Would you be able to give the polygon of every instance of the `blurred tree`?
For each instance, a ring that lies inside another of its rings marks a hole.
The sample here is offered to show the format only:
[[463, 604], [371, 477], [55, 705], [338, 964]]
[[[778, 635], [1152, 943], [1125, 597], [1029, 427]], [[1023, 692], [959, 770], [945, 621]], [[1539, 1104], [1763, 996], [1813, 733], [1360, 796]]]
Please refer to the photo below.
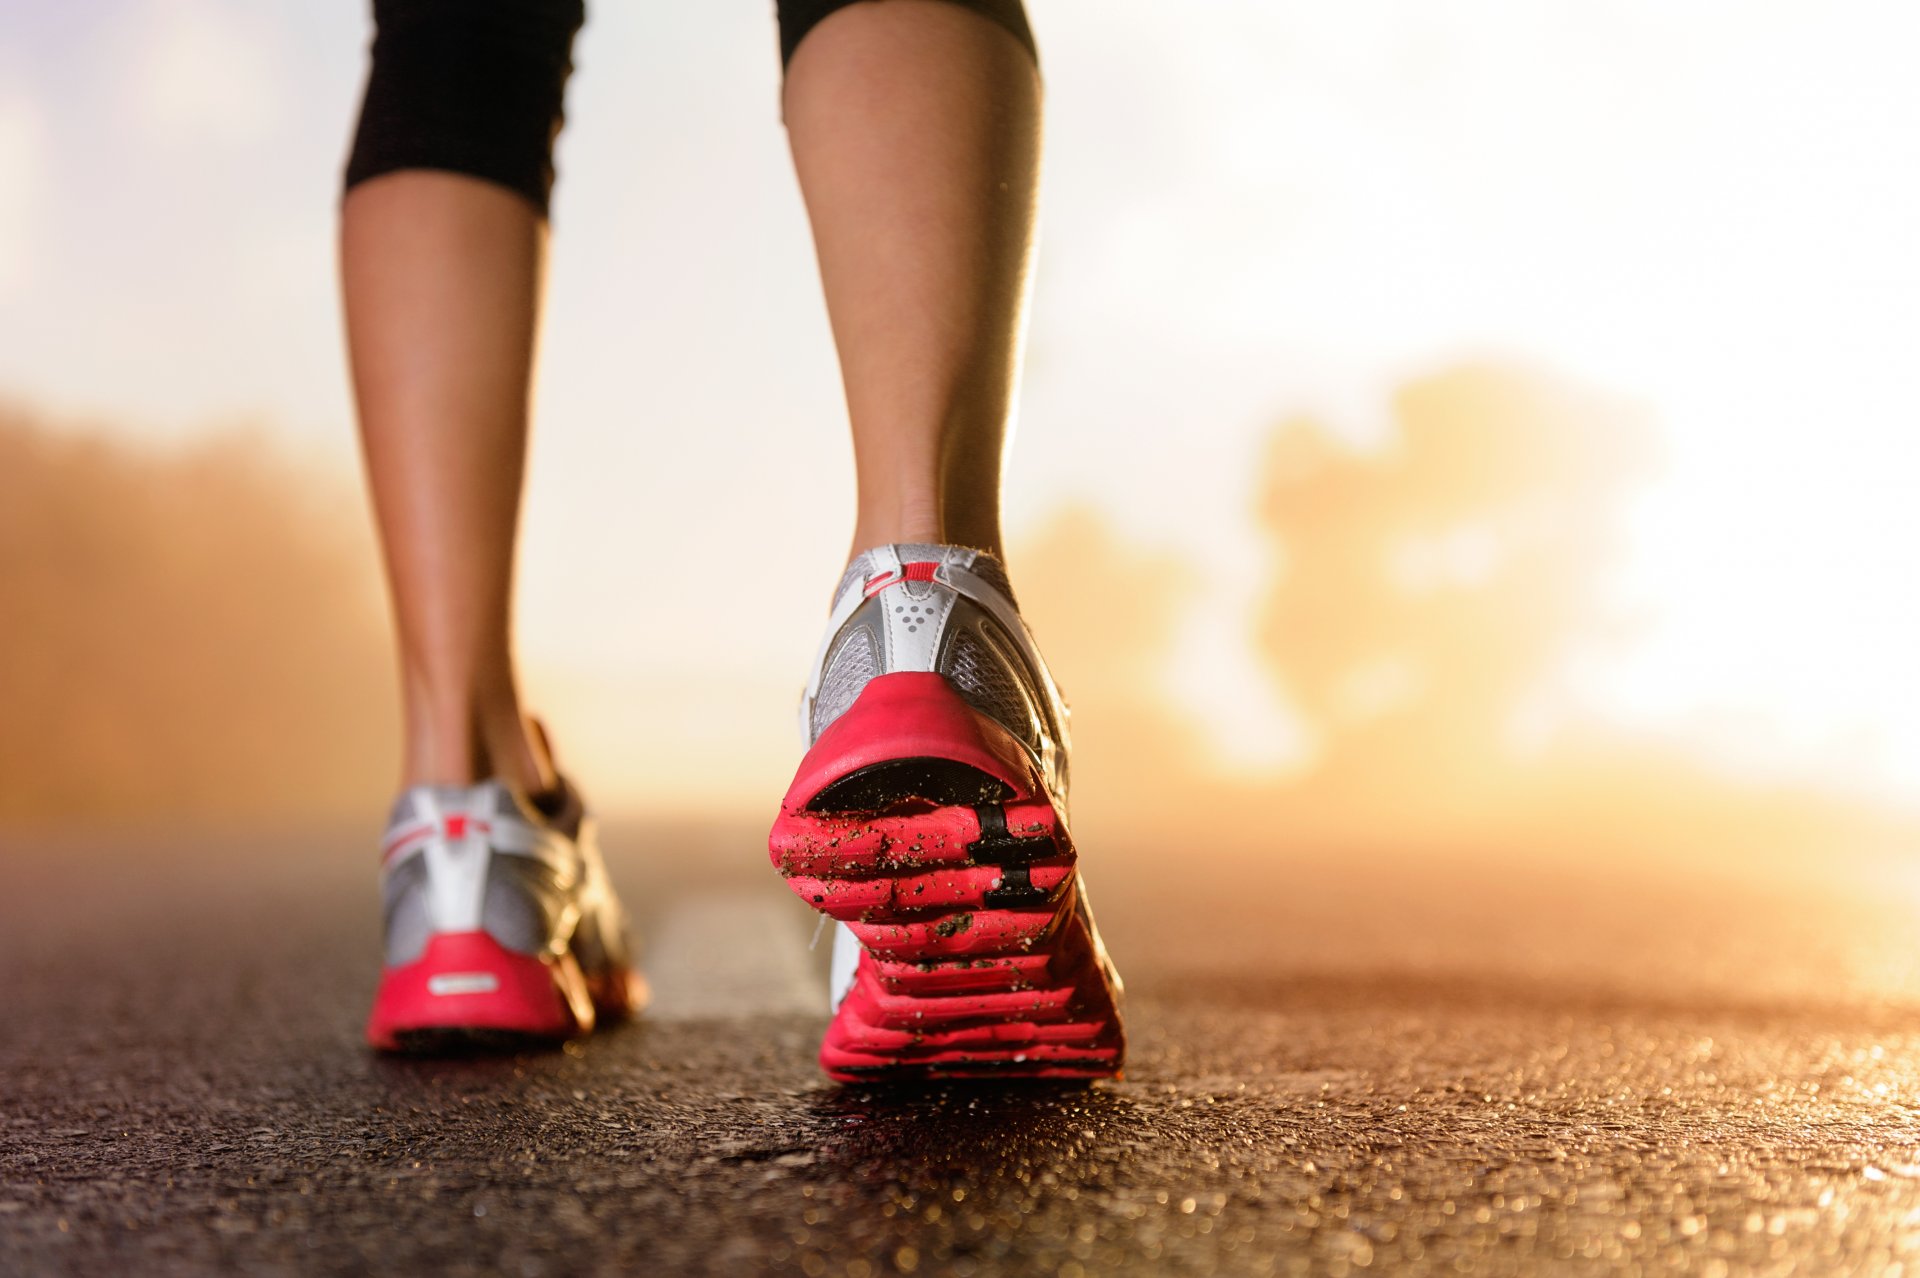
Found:
[[1198, 728], [1175, 712], [1165, 686], [1175, 627], [1193, 590], [1192, 572], [1180, 558], [1127, 543], [1091, 508], [1066, 507], [1014, 553], [1011, 565], [1023, 612], [1031, 624], [1072, 708], [1075, 786], [1083, 811], [1175, 814], [1183, 809], [1183, 790], [1206, 771]]
[[363, 520], [337, 507], [348, 485], [318, 482], [242, 438], [169, 453], [37, 424], [19, 412], [0, 409], [0, 820], [168, 819], [377, 811], [393, 772], [392, 679], [371, 546]]
[[1605, 620], [1599, 588], [1616, 546], [1619, 500], [1652, 460], [1651, 434], [1641, 416], [1622, 403], [1539, 374], [1487, 364], [1454, 368], [1403, 387], [1394, 400], [1395, 433], [1377, 452], [1354, 452], [1312, 421], [1296, 420], [1278, 430], [1269, 452], [1261, 518], [1280, 546], [1284, 569], [1262, 620], [1261, 642], [1284, 686], [1320, 738], [1325, 773], [1357, 779], [1416, 778], [1456, 784], [1491, 777], [1508, 757], [1517, 719], [1583, 640], [1595, 635]]

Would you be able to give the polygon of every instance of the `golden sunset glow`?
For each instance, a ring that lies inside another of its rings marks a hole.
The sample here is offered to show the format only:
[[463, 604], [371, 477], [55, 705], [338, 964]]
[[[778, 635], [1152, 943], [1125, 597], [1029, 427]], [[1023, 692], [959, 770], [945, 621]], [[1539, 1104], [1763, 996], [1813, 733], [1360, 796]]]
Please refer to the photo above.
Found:
[[[1919, 580], [1920, 268], [1920, 94], [1906, 65], [1920, 21], [1891, 5], [1220, 4], [1201, 22], [1168, 22], [1165, 6], [1126, 0], [1098, 8], [1036, 3], [1050, 96], [1048, 179], [1010, 508], [1016, 583], [1078, 712], [1087, 787], [1121, 795], [1125, 750], [1174, 743], [1196, 783], [1280, 795], [1361, 759], [1467, 756], [1551, 769], [1580, 751], [1682, 758], [1710, 773], [1906, 803], [1920, 784]], [[851, 476], [832, 350], [781, 131], [769, 10], [603, 5], [584, 36], [562, 150], [537, 437], [522, 559], [522, 653], [563, 755], [605, 802], [639, 810], [756, 809], [781, 787], [796, 750], [791, 711], [850, 529]], [[358, 600], [373, 599], [332, 284], [333, 203], [368, 30], [353, 5], [270, 10], [217, 0], [116, 0], [113, 39], [63, 6], [24, 6], [0, 19], [0, 383], [20, 432], [165, 459], [241, 428], [296, 465], [260, 473], [313, 496]], [[388, 723], [391, 688], [372, 680], [358, 723]], [[377, 790], [393, 760], [360, 751], [360, 783]]]

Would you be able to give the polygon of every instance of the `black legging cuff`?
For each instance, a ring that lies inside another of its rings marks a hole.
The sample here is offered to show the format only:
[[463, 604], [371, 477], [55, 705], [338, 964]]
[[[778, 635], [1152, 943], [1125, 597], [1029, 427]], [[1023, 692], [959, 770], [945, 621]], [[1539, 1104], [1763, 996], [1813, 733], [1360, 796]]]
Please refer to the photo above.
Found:
[[420, 168], [454, 171], [489, 180], [521, 194], [546, 216], [554, 180], [552, 148], [564, 119], [564, 90], [571, 68], [571, 42], [585, 20], [584, 0], [373, 0], [377, 29], [363, 106], [345, 178], [347, 187], [391, 171]]
[[[584, 0], [373, 0], [377, 28], [363, 105], [345, 178], [347, 188], [382, 174], [405, 169], [435, 169], [462, 173], [496, 183], [524, 196], [545, 217], [554, 183], [553, 146], [564, 120], [564, 94], [570, 72], [572, 43], [585, 18]], [[851, 3], [877, 0], [776, 0], [783, 62], [790, 60], [803, 38], [825, 17]], [[1038, 66], [1037, 51], [1021, 0], [945, 0], [982, 14], [1014, 35]]]
[[[783, 66], [790, 63], [800, 42], [815, 26], [832, 13], [851, 4], [869, 0], [777, 0], [778, 18]], [[1022, 0], [945, 0], [985, 16], [1013, 34], [1038, 67], [1037, 46], [1029, 25]]]

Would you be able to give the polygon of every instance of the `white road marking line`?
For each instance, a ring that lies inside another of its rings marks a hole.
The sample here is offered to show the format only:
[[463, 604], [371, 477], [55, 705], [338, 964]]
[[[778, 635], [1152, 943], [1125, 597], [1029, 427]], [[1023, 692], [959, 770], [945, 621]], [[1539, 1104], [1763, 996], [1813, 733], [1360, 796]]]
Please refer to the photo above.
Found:
[[686, 897], [670, 912], [646, 941], [642, 964], [653, 994], [646, 1018], [666, 1021], [749, 1017], [776, 1014], [825, 1014], [827, 991], [807, 942], [811, 915], [796, 903], [773, 896], [733, 893]]

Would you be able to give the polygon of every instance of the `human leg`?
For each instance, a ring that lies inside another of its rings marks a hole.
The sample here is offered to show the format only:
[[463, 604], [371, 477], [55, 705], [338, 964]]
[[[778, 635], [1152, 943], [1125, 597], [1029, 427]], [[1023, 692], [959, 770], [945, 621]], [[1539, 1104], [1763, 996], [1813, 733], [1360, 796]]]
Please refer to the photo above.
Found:
[[848, 4], [820, 20], [793, 52], [786, 92], [787, 123], [814, 233], [853, 426], [860, 494], [852, 563], [841, 584], [805, 700], [809, 746], [769, 837], [773, 862], [804, 901], [836, 920], [835, 1017], [820, 1050], [821, 1065], [839, 1080], [986, 1077], [1102, 1078], [1119, 1072], [1124, 1052], [1118, 981], [1088, 910], [1066, 821], [1066, 709], [1014, 603], [1000, 559], [999, 481], [1018, 363], [1038, 164], [1039, 81], [1018, 21], [950, 0], [888, 0]]
[[513, 554], [523, 474], [552, 160], [572, 37], [582, 18], [577, 0], [375, 0], [379, 31], [342, 209], [341, 251], [347, 330], [367, 473], [381, 535], [400, 653], [406, 734], [402, 787], [382, 850], [387, 960], [366, 1033], [378, 1048], [425, 1046], [482, 1035], [567, 1037], [638, 1006], [644, 989], [629, 964], [623, 912], [608, 882], [585, 807], [521, 712], [510, 641]]
[[341, 245], [347, 328], [367, 477], [381, 534], [399, 650], [404, 715], [403, 784], [472, 783], [495, 775], [527, 794], [547, 790], [555, 778], [522, 716], [509, 639], [514, 545], [521, 488], [545, 226], [521, 196], [483, 180], [451, 172], [406, 169], [354, 186], [343, 203]]
[[529, 794], [552, 787], [552, 766], [521, 712], [510, 641], [513, 552], [523, 471], [554, 139], [561, 123], [572, 41], [585, 16], [578, 0], [505, 0], [477, 7], [450, 0], [376, 0], [372, 65], [347, 171], [341, 223], [342, 283], [364, 459], [383, 547], [399, 649], [404, 713], [403, 783], [472, 783], [493, 775]]
[[792, 52], [783, 104], [797, 173], [812, 223], [823, 285], [841, 364], [856, 453], [859, 501], [853, 550], [891, 542], [955, 543], [1000, 552], [1000, 473], [1017, 375], [1038, 176], [1040, 85], [1035, 60], [1006, 23], [949, 0], [870, 0], [837, 8], [809, 27]]

